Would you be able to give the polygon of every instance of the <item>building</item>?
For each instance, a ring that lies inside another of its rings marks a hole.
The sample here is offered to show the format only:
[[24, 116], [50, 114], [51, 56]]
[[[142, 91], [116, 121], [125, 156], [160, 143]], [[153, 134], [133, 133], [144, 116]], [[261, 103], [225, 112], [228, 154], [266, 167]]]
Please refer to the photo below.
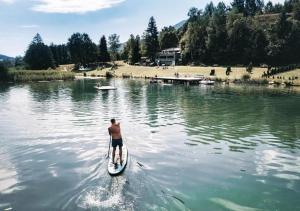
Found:
[[160, 65], [164, 65], [168, 66], [172, 65], [174, 66], [181, 63], [181, 52], [180, 48], [171, 48], [163, 50], [161, 52], [157, 54], [156, 61], [157, 64]]

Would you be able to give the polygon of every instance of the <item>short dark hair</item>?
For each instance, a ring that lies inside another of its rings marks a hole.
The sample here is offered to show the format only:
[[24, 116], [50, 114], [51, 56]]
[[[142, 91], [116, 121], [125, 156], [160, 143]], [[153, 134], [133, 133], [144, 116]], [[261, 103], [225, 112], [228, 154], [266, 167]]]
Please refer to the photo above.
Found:
[[111, 119], [111, 123], [113, 124], [117, 121], [115, 119]]

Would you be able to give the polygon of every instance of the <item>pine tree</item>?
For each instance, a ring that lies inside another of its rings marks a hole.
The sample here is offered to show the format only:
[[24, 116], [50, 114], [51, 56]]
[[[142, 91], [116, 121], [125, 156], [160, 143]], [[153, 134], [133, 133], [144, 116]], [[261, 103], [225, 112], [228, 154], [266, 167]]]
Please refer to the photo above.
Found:
[[234, 0], [231, 4], [233, 8], [238, 13], [244, 13], [245, 11], [245, 0]]
[[131, 34], [126, 46], [127, 46], [128, 54], [128, 60], [129, 64], [134, 64], [140, 61], [141, 56], [140, 51], [140, 38], [139, 36], [133, 37], [135, 36]]
[[55, 61], [54, 61], [52, 53], [49, 47], [43, 43], [41, 36], [38, 34], [36, 34], [28, 48], [25, 54], [24, 60], [28, 66], [29, 69], [38, 70], [38, 69], [42, 69], [55, 68]]
[[258, 9], [256, 4], [256, 0], [245, 0], [245, 11], [246, 15], [250, 16], [254, 16], [257, 10]]
[[146, 56], [150, 58], [153, 62], [155, 60], [156, 54], [159, 50], [158, 32], [156, 25], [156, 23], [154, 17], [151, 17], [149, 21], [148, 27], [146, 31], [145, 32], [145, 38], [144, 36], [145, 44], [145, 52]]
[[109, 62], [110, 60], [110, 56], [108, 52], [107, 43], [105, 36], [103, 35], [100, 40], [99, 51], [99, 61], [102, 62]]
[[93, 62], [96, 62], [97, 58], [97, 48], [96, 44], [94, 44], [87, 34], [74, 33], [69, 39], [67, 44], [69, 49], [72, 61], [77, 65], [86, 65]]

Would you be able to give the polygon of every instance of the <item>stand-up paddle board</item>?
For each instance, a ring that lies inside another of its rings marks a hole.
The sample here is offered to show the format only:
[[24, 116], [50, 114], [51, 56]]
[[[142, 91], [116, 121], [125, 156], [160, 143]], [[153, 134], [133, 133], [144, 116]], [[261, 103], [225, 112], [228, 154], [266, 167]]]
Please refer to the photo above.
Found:
[[117, 147], [115, 154], [115, 160], [117, 164], [114, 164], [112, 160], [112, 151], [113, 151], [112, 149], [109, 156], [108, 169], [108, 173], [113, 176], [114, 176], [118, 175], [122, 173], [126, 167], [128, 158], [128, 152], [127, 148], [125, 144], [123, 144], [122, 151], [122, 157], [123, 161], [121, 166], [119, 154], [119, 148]]
[[111, 86], [98, 86], [100, 87], [96, 86], [95, 87], [96, 89], [101, 90], [115, 90], [118, 88]]

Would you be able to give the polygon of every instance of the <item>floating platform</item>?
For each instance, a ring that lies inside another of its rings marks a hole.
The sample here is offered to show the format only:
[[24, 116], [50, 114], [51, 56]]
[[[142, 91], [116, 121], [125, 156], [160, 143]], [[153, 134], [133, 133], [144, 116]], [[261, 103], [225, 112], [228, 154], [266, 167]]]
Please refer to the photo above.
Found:
[[99, 90], [104, 90], [102, 91], [107, 90], [115, 90], [118, 88], [111, 86], [98, 86], [100, 87], [96, 86], [94, 87]]

